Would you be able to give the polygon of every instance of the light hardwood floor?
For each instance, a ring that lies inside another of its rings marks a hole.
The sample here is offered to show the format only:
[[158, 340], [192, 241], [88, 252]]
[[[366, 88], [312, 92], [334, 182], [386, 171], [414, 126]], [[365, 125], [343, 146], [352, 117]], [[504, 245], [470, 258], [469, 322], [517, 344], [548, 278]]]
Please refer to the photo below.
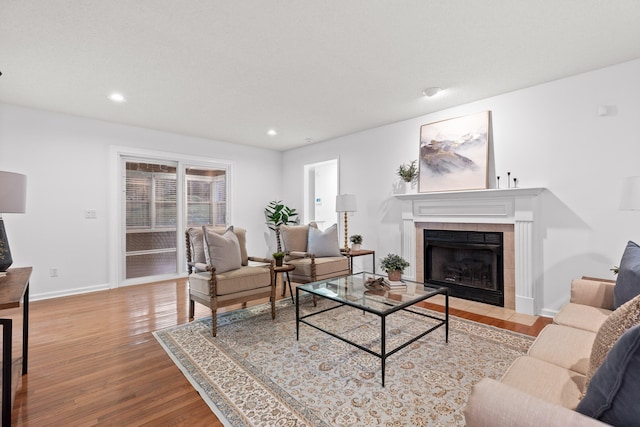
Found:
[[[22, 380], [22, 388], [17, 392], [13, 413], [13, 426], [78, 426], [101, 425], [130, 426], [140, 425], [167, 426], [218, 426], [222, 425], [157, 342], [150, 332], [188, 321], [188, 301], [186, 279], [135, 286], [34, 302], [30, 305], [30, 319], [29, 372]], [[551, 320], [542, 318], [529, 325], [495, 318], [454, 308], [450, 314], [535, 336]], [[211, 311], [196, 303], [196, 318], [208, 316]], [[425, 304], [427, 308], [441, 309], [441, 305]]]

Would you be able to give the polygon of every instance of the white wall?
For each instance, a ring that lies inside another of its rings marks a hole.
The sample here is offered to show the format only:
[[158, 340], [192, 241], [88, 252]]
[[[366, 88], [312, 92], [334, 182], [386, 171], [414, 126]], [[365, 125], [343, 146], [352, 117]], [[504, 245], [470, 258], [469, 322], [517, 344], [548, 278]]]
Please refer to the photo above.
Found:
[[[640, 240], [639, 212], [618, 211], [621, 179], [626, 176], [640, 175], [640, 59], [604, 69], [483, 100], [431, 114], [282, 153], [13, 106], [0, 104], [0, 169], [24, 173], [28, 176], [27, 214], [4, 215], [15, 266], [33, 265], [32, 298], [45, 297], [109, 287], [109, 269], [114, 261], [108, 251], [109, 221], [109, 147], [113, 145], [193, 155], [235, 161], [235, 184], [232, 222], [249, 229], [249, 252], [260, 255], [267, 254], [263, 210], [270, 200], [283, 200], [289, 206], [303, 210], [303, 165], [339, 157], [340, 193], [357, 194], [359, 211], [349, 218], [349, 233], [364, 235], [363, 247], [375, 249], [379, 258], [390, 252], [400, 253], [401, 202], [393, 196], [397, 166], [418, 157], [419, 125], [485, 110], [492, 110], [494, 170], [503, 177], [508, 170], [520, 180], [520, 186], [549, 188], [542, 201], [543, 217], [539, 225], [543, 234], [544, 314], [550, 314], [568, 300], [570, 278], [585, 275], [614, 278], [608, 269], [617, 264], [627, 240]], [[612, 115], [600, 118], [596, 113], [598, 105], [614, 106]], [[97, 209], [98, 220], [84, 220], [83, 213], [86, 208]], [[59, 278], [49, 278], [49, 267], [59, 267]]]
[[[27, 174], [27, 214], [6, 214], [4, 218], [15, 266], [34, 266], [31, 284], [32, 299], [109, 288], [111, 265], [116, 261], [109, 252], [110, 170], [110, 146], [117, 146], [201, 156], [235, 162], [232, 174], [234, 178], [232, 223], [248, 229], [248, 250], [251, 255], [265, 256], [267, 251], [264, 234], [267, 230], [264, 220], [263, 210], [270, 200], [281, 198], [279, 187], [282, 154], [279, 152], [128, 126], [14, 106], [0, 104], [0, 169]], [[98, 217], [95, 221], [84, 219], [84, 209], [96, 209]], [[59, 278], [48, 277], [50, 267], [59, 268]]]
[[[304, 164], [336, 157], [340, 159], [340, 192], [358, 195], [358, 211], [349, 220], [349, 232], [363, 235], [363, 247], [376, 250], [378, 259], [390, 252], [401, 253], [401, 202], [392, 195], [398, 180], [395, 172], [399, 164], [418, 158], [420, 125], [486, 110], [492, 110], [493, 145], [491, 186], [496, 174], [502, 176], [502, 187], [506, 186], [506, 172], [519, 179], [519, 187], [548, 187], [541, 200], [542, 218], [537, 225], [543, 237], [543, 314], [550, 315], [569, 299], [570, 279], [584, 275], [614, 278], [609, 269], [618, 264], [627, 240], [640, 240], [640, 213], [618, 210], [622, 177], [640, 174], [640, 59], [622, 64], [475, 102], [413, 119], [377, 128], [286, 152], [284, 156], [284, 198], [291, 207], [303, 206], [301, 182]], [[609, 106], [613, 114], [602, 117], [596, 114], [599, 105]]]

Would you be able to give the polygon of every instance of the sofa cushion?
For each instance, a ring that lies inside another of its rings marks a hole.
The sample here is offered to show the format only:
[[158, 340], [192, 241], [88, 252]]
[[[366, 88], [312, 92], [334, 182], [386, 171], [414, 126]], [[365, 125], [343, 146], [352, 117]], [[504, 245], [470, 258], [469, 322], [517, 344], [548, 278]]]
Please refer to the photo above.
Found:
[[484, 378], [473, 386], [464, 411], [465, 427], [511, 427], [515, 426], [524, 427], [559, 426], [566, 427], [605, 427], [606, 425], [594, 419], [560, 406], [552, 404], [509, 386], [489, 378]]
[[571, 293], [570, 302], [585, 305], [613, 310], [614, 302], [614, 293], [615, 281], [606, 279], [584, 278], [579, 279], [573, 279], [571, 283]]
[[[191, 261], [198, 264], [203, 264], [207, 263], [207, 257], [205, 253], [205, 247], [203, 229], [206, 228], [207, 230], [215, 232], [221, 235], [225, 233], [227, 229], [223, 227], [204, 226], [206, 227], [192, 228], [187, 229], [191, 250]], [[246, 247], [246, 230], [239, 227], [233, 227], [233, 231], [238, 239], [240, 246], [242, 265], [248, 265], [248, 255]]]
[[282, 241], [283, 247], [286, 252], [306, 252], [307, 250], [308, 233], [309, 225], [293, 225], [295, 226], [282, 225], [280, 228], [280, 236]]
[[341, 256], [338, 241], [337, 223], [323, 231], [309, 226], [308, 233], [308, 237], [307, 252], [314, 254], [317, 257], [332, 257]]
[[578, 373], [530, 356], [521, 356], [514, 361], [502, 378], [502, 382], [546, 401], [574, 410], [580, 400], [584, 383], [584, 375]]
[[283, 225], [279, 227], [282, 244], [284, 252], [307, 252], [308, 244], [308, 234], [309, 228], [313, 228], [317, 229], [317, 225], [314, 221], [306, 225]]
[[246, 246], [246, 229], [240, 227], [234, 226], [233, 231], [237, 238], [239, 243], [241, 256], [241, 262], [242, 266], [248, 266], [248, 254]]
[[[269, 288], [271, 284], [271, 274], [269, 268], [258, 266], [243, 266], [243, 267], [216, 275], [217, 286], [216, 293], [219, 296], [241, 293], [246, 293], [258, 289]], [[209, 291], [211, 275], [209, 272], [192, 273], [189, 277], [190, 292], [195, 292], [207, 296], [211, 296]]]
[[538, 336], [528, 351], [528, 355], [548, 362], [564, 368], [572, 370], [581, 374], [586, 374], [589, 368], [589, 364], [593, 343], [596, 337], [596, 333], [561, 325], [550, 324], [545, 327]]
[[190, 249], [191, 255], [191, 262], [195, 263], [202, 264], [206, 263], [206, 259], [204, 245], [204, 240], [202, 228], [189, 228], [187, 231], [189, 238]]
[[626, 247], [621, 260], [614, 290], [614, 309], [622, 305], [640, 293], [640, 248], [636, 243], [629, 241]]
[[205, 254], [207, 257], [207, 263], [215, 268], [217, 273], [221, 273], [232, 270], [239, 269], [242, 265], [242, 260], [239, 241], [233, 230], [233, 226], [229, 227], [224, 234], [220, 235], [214, 231], [208, 230], [206, 226], [203, 226], [203, 230], [205, 239]]
[[598, 369], [617, 340], [630, 328], [640, 323], [640, 294], [621, 306], [611, 314], [601, 327], [597, 334], [591, 350], [589, 367], [586, 378], [586, 386], [588, 386], [590, 380]]
[[[321, 280], [328, 278], [341, 276], [349, 274], [349, 263], [347, 257], [342, 256], [338, 257], [333, 257], [315, 258], [315, 265], [316, 273], [315, 280]], [[311, 258], [292, 258], [287, 263], [296, 267], [290, 274], [291, 280], [294, 281], [304, 283], [314, 279], [311, 275], [312, 265]]]
[[636, 325], [625, 332], [614, 345], [600, 367], [595, 373], [589, 385], [585, 396], [576, 409], [578, 412], [610, 424], [620, 426], [633, 426], [639, 424], [640, 416], [640, 406], [637, 401], [640, 394], [640, 325]]
[[586, 330], [596, 333], [612, 312], [611, 310], [603, 308], [594, 307], [587, 305], [572, 303], [567, 303], [553, 319], [553, 323]]
[[[231, 226], [233, 229], [233, 231], [237, 238], [240, 246], [241, 257], [241, 261], [243, 266], [248, 266], [248, 253], [246, 247], [246, 230], [243, 228], [235, 226]], [[206, 230], [207, 229], [216, 233], [222, 235], [228, 230], [224, 227], [218, 227], [206, 226]]]

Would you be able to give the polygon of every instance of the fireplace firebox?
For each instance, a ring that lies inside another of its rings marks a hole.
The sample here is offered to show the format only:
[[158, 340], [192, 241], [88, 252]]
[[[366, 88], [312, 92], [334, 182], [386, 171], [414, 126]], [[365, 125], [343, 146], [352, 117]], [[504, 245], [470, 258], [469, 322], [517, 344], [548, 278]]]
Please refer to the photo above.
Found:
[[499, 232], [486, 232], [424, 229], [424, 249], [425, 282], [449, 287], [451, 296], [477, 301], [503, 307], [504, 303], [503, 241], [503, 234]]

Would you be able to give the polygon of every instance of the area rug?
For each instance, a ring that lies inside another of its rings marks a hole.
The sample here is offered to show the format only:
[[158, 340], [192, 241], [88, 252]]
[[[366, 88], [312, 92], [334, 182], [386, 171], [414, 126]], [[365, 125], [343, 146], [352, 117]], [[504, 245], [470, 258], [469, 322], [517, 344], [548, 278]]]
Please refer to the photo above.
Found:
[[[381, 384], [380, 359], [304, 324], [300, 324], [300, 340], [296, 342], [295, 308], [289, 300], [278, 302], [277, 319], [271, 320], [269, 304], [218, 315], [218, 337], [212, 337], [210, 318], [154, 332], [155, 337], [225, 426], [464, 426], [463, 410], [472, 385], [484, 377], [499, 379], [516, 357], [524, 355], [533, 341], [530, 337], [450, 316], [449, 342], [445, 343], [444, 326], [387, 358], [385, 388]], [[351, 339], [368, 348], [380, 348], [380, 321], [378, 317], [352, 308], [342, 307], [309, 319], [315, 323]], [[387, 348], [391, 349], [425, 329], [429, 320], [413, 314], [402, 312], [387, 317]], [[330, 302], [321, 302], [316, 309], [310, 301], [301, 301], [301, 312], [305, 313], [326, 308]]]

